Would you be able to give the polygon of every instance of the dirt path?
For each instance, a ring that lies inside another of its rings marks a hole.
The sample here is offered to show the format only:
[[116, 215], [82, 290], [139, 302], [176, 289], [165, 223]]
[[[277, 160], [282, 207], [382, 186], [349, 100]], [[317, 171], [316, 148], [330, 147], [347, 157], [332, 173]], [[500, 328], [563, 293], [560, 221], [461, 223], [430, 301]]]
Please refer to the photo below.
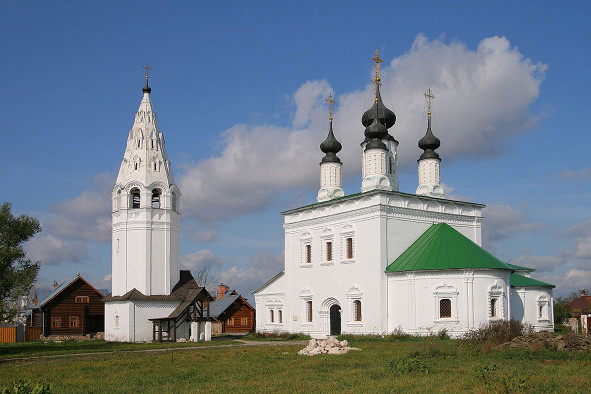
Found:
[[290, 346], [295, 345], [306, 346], [308, 341], [304, 340], [292, 341], [257, 341], [233, 340], [237, 343], [232, 343], [216, 345], [181, 347], [177, 348], [175, 347], [154, 349], [132, 350], [122, 350], [98, 352], [90, 352], [47, 355], [27, 357], [18, 357], [0, 359], [0, 364], [19, 362], [33, 362], [40, 363], [51, 360], [71, 358], [118, 354], [149, 353], [195, 350], [200, 349], [223, 348], [246, 347], [255, 347]]

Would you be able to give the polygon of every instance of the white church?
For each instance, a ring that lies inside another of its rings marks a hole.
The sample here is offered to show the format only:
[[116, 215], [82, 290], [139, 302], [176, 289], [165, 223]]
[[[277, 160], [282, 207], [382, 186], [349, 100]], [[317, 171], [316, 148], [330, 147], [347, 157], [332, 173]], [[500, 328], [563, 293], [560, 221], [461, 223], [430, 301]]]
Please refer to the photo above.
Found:
[[205, 289], [197, 285], [190, 272], [179, 269], [180, 191], [176, 184], [166, 152], [163, 135], [160, 130], [150, 97], [151, 89], [148, 85], [148, 76], [146, 72], [146, 84], [143, 88], [143, 97], [135, 117], [133, 126], [128, 135], [126, 148], [115, 185], [112, 191], [112, 293], [105, 298], [105, 339], [109, 341], [141, 342], [156, 341], [174, 341], [182, 338], [192, 340], [209, 340], [211, 336], [211, 321], [208, 304], [214, 300]]
[[316, 203], [284, 211], [285, 268], [253, 292], [256, 304], [256, 328], [258, 332], [282, 332], [305, 333], [317, 338], [340, 334], [386, 334], [397, 330], [416, 335], [430, 335], [446, 330], [449, 335], [456, 337], [490, 322], [513, 319], [529, 324], [536, 330], [553, 330], [553, 285], [530, 278], [533, 269], [504, 263], [481, 248], [482, 204], [446, 199], [440, 180], [440, 158], [436, 150], [441, 143], [431, 130], [430, 89], [426, 94], [429, 106], [426, 134], [417, 144], [424, 151], [418, 159], [418, 186], [414, 194], [398, 191], [397, 156], [398, 142], [389, 131], [395, 124], [396, 115], [383, 104], [380, 94], [379, 57], [376, 50], [375, 102], [360, 118], [365, 131], [361, 144], [362, 164], [361, 192], [346, 196], [342, 188], [341, 162], [337, 155], [343, 146], [335, 139], [332, 127], [332, 97], [327, 98], [331, 105], [328, 136], [319, 148], [325, 154], [320, 164], [320, 188]]

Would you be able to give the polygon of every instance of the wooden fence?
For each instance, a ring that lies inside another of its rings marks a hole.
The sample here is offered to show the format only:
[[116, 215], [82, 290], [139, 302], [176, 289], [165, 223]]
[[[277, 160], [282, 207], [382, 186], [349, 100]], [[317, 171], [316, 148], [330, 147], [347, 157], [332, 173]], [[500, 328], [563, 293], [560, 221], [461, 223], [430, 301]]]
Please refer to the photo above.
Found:
[[28, 341], [35, 341], [39, 339], [42, 334], [42, 327], [25, 327], [21, 325], [16, 326], [6, 326], [0, 327], [0, 342], [5, 343], [10, 343]]

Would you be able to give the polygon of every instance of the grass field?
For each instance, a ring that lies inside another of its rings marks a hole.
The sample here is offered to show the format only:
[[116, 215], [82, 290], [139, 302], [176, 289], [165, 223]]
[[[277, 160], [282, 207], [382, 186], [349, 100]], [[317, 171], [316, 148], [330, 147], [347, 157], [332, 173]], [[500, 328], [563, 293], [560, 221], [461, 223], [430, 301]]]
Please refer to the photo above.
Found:
[[[14, 380], [24, 378], [34, 384], [41, 382], [49, 383], [54, 393], [142, 393], [171, 392], [178, 393], [201, 392], [426, 392], [589, 392], [591, 385], [591, 353], [570, 353], [542, 349], [537, 351], [488, 349], [456, 341], [428, 338], [384, 342], [362, 341], [349, 343], [363, 350], [342, 355], [300, 356], [296, 352], [303, 347], [278, 343], [271, 347], [243, 347], [223, 348], [199, 347], [188, 350], [153, 353], [133, 353], [118, 351], [112, 354], [73, 356], [67, 358], [3, 362], [0, 377], [0, 388], [11, 385]], [[20, 350], [21, 356], [32, 354], [32, 348], [26, 348], [25, 343], [0, 346], [0, 359], [8, 353], [15, 358]], [[95, 351], [112, 350], [113, 344], [95, 341]], [[76, 345], [80, 349], [91, 345], [71, 343], [67, 352], [76, 353]], [[144, 344], [145, 348], [154, 348], [153, 344]], [[130, 344], [119, 344], [124, 351], [124, 345], [137, 346]], [[44, 354], [52, 353], [49, 346]]]

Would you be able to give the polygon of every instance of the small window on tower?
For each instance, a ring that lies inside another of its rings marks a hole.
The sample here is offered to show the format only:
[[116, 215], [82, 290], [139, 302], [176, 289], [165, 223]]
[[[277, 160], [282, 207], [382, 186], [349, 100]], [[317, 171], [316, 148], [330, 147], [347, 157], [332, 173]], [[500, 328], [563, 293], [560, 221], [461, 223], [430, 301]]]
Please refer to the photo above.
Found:
[[152, 192], [152, 208], [160, 208], [161, 205], [160, 204], [161, 193], [160, 189], [154, 189]]
[[132, 208], [140, 208], [140, 193], [139, 189], [136, 188], [131, 190], [131, 196]]

